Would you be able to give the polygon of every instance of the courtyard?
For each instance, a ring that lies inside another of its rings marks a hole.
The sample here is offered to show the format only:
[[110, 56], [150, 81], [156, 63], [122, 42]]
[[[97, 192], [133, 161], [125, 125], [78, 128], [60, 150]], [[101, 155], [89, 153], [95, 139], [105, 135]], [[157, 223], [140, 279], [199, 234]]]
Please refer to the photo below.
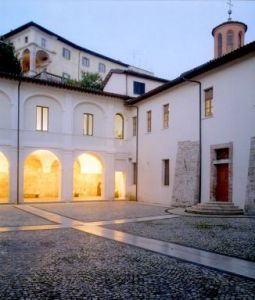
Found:
[[0, 205], [0, 299], [255, 299], [255, 218], [241, 217], [222, 217], [188, 216], [184, 213], [177, 214], [175, 210], [169, 210], [165, 207], [122, 201], [94, 201], [94, 202], [30, 204], [16, 206], [12, 205]]

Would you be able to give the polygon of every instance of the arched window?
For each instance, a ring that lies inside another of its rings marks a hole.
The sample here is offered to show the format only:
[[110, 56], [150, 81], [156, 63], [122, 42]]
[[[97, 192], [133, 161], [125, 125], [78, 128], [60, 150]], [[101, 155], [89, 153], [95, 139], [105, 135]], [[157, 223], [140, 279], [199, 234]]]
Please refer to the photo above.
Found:
[[123, 139], [124, 137], [124, 119], [122, 115], [118, 113], [115, 116], [115, 125], [114, 134], [115, 138], [119, 139]]
[[218, 56], [222, 56], [222, 35], [220, 32], [218, 35]]
[[242, 47], [243, 43], [242, 44], [243, 35], [242, 37], [242, 32], [240, 31], [238, 35], [238, 47]]
[[30, 52], [27, 48], [23, 53], [22, 58], [22, 72], [27, 73], [25, 72], [29, 72], [30, 68]]
[[233, 49], [233, 45], [234, 47], [233, 42], [233, 31], [231, 30], [230, 29], [227, 33], [227, 52], [232, 51]]

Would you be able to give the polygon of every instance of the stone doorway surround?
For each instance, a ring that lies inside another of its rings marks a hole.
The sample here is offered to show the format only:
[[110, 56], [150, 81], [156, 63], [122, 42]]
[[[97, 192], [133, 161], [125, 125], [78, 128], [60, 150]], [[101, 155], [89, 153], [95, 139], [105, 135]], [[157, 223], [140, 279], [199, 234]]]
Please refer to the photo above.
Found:
[[[217, 164], [228, 164], [228, 202], [232, 202], [232, 192], [233, 172], [233, 142], [228, 142], [230, 143], [211, 145], [210, 148], [210, 167], [211, 165], [210, 172], [210, 201], [217, 201], [216, 196], [217, 175]], [[219, 149], [228, 149], [228, 159], [223, 159], [217, 160], [217, 150], [221, 150]]]

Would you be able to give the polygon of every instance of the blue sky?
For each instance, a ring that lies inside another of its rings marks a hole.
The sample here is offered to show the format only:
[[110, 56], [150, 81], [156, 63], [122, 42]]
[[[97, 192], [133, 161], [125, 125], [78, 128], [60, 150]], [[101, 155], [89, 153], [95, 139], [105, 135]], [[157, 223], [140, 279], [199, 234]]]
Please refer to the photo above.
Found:
[[[103, 0], [0, 0], [0, 35], [28, 22], [33, 21], [77, 44], [100, 53], [133, 65], [153, 71], [157, 76], [172, 79], [181, 73], [199, 65], [213, 58], [213, 39], [211, 33], [212, 28], [227, 20], [227, 13], [228, 7], [225, 0], [211, 1], [200, 1], [142, 0], [133, 0], [127, 1], [117, 0], [113, 1]], [[233, 0], [233, 10], [232, 19], [244, 22], [249, 26], [246, 36], [246, 43], [250, 42], [255, 40], [255, 1]]]

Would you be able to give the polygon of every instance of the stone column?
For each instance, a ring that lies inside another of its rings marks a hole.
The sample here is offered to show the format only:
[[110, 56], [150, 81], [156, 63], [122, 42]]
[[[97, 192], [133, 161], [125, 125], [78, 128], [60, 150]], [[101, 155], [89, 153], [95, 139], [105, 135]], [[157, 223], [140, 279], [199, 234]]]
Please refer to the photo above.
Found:
[[73, 199], [73, 153], [70, 151], [65, 151], [62, 156], [61, 167], [61, 191], [60, 200], [64, 202], [71, 202]]

